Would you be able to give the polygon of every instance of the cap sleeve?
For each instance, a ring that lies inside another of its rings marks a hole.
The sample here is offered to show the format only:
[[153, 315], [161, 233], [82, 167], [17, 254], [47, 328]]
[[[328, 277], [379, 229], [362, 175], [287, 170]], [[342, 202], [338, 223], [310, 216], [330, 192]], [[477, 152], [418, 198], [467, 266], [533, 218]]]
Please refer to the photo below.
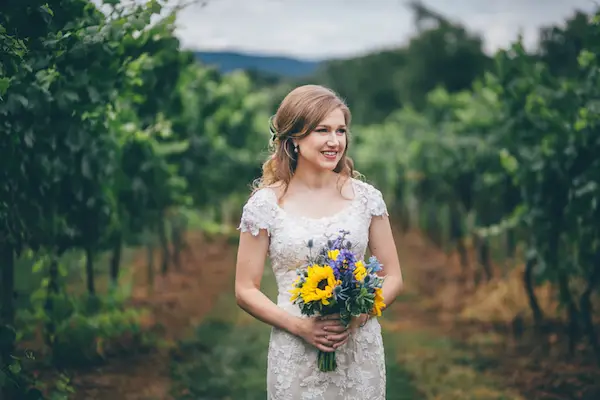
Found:
[[381, 191], [376, 188], [372, 185], [368, 183], [361, 181], [357, 181], [361, 192], [362, 200], [370, 216], [389, 216], [386, 204], [383, 197]]
[[242, 214], [238, 230], [241, 232], [250, 232], [253, 236], [257, 236], [261, 229], [265, 229], [270, 237], [275, 218], [276, 206], [274, 197], [276, 196], [270, 189], [264, 188], [257, 191], [251, 196], [243, 207]]
[[369, 211], [372, 216], [389, 216], [386, 204], [383, 198], [382, 192], [374, 187], [370, 187], [372, 188], [369, 199], [368, 203], [369, 207]]

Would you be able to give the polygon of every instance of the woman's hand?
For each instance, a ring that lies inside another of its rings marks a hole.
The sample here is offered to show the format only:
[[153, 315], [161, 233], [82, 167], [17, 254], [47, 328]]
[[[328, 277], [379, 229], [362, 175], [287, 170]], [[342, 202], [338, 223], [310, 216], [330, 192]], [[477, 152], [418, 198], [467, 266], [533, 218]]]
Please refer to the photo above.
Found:
[[349, 330], [341, 324], [340, 318], [339, 314], [335, 314], [321, 317], [303, 318], [299, 326], [298, 335], [307, 342], [324, 352], [333, 352], [348, 341], [349, 334]]
[[350, 325], [350, 329], [353, 333], [354, 332], [360, 327], [364, 326], [370, 317], [368, 314], [360, 314], [359, 316], [355, 317], [352, 318]]

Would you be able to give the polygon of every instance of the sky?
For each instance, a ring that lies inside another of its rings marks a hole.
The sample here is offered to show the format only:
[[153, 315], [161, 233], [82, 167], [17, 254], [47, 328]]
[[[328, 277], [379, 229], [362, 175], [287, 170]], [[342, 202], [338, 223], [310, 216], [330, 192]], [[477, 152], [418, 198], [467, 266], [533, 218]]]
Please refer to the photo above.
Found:
[[[192, 4], [180, 11], [177, 20], [177, 34], [184, 48], [199, 50], [230, 50], [253, 53], [290, 56], [298, 58], [316, 60], [349, 57], [383, 49], [401, 46], [415, 33], [413, 16], [405, 0], [206, 0], [207, 5]], [[577, 9], [588, 11], [595, 10], [594, 0], [423, 0], [426, 6], [453, 20], [464, 24], [470, 31], [478, 33], [483, 37], [486, 52], [492, 53], [500, 47], [505, 47], [521, 33], [527, 46], [534, 46], [537, 39], [537, 31], [540, 26], [561, 23]]]

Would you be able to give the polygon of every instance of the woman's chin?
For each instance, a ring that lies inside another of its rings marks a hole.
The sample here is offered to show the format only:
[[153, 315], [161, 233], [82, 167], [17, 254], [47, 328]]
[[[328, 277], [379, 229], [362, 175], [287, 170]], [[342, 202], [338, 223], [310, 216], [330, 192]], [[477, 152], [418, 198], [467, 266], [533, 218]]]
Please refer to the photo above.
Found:
[[316, 160], [310, 160], [309, 162], [315, 169], [320, 170], [327, 171], [331, 171], [335, 170], [338, 165], [341, 159], [337, 159], [329, 160], [322, 157], [318, 157], [320, 158]]
[[339, 160], [333, 160], [331, 161], [327, 160], [329, 161], [320, 162], [319, 164], [320, 168], [324, 170], [331, 171], [335, 170], [335, 169], [339, 163]]

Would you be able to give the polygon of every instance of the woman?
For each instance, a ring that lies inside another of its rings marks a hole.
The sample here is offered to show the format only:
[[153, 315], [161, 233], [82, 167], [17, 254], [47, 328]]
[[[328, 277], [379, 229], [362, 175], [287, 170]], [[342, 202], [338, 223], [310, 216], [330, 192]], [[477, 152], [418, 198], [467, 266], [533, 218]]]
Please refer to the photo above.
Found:
[[[338, 316], [308, 317], [301, 315], [299, 307], [290, 302], [292, 284], [296, 276], [295, 268], [306, 260], [308, 240], [312, 240], [314, 247], [321, 247], [342, 229], [350, 232], [348, 237], [359, 257], [364, 256], [367, 246], [383, 265], [386, 278], [383, 288], [384, 301], [388, 307], [401, 290], [402, 276], [385, 204], [380, 192], [372, 186], [355, 178], [352, 161], [347, 157], [350, 113], [346, 105], [329, 89], [315, 85], [297, 87], [285, 97], [271, 122], [273, 154], [263, 166], [263, 174], [254, 192], [244, 207], [239, 228], [241, 232], [237, 261], [235, 289], [238, 305], [254, 317], [272, 326], [268, 357], [267, 390], [269, 400], [299, 399], [330, 400], [334, 399], [355, 400], [384, 400], [386, 383], [384, 353], [380, 326], [377, 319], [364, 315], [354, 319], [347, 330], [342, 326]], [[267, 253], [269, 255], [278, 286], [277, 305], [259, 290]], [[337, 369], [332, 372], [320, 372], [316, 362], [318, 350], [336, 351]]]

